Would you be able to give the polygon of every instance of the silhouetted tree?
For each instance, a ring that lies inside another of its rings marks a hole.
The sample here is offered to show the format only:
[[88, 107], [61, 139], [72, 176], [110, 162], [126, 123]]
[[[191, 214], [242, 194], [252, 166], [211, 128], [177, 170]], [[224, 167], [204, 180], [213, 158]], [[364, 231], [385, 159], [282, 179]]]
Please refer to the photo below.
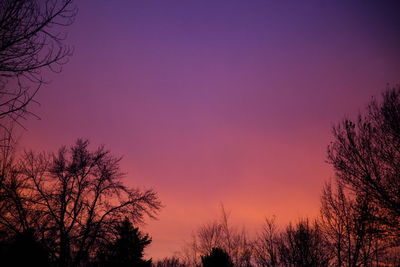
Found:
[[201, 257], [203, 267], [232, 267], [234, 266], [230, 257], [228, 253], [226, 253], [223, 249], [219, 248], [212, 248], [212, 249], [209, 254], [207, 254]]
[[18, 164], [13, 164], [9, 168], [2, 185], [2, 200], [0, 204], [0, 228], [12, 233], [18, 234], [28, 229], [35, 229], [41, 242], [50, 250], [51, 256], [58, 266], [78, 266], [83, 264], [94, 255], [99, 241], [110, 239], [117, 224], [126, 217], [131, 221], [136, 223], [142, 221], [145, 215], [154, 217], [161, 206], [155, 192], [151, 190], [142, 191], [124, 186], [121, 180], [123, 176], [120, 170], [119, 163], [120, 159], [112, 156], [103, 146], [94, 151], [88, 151], [89, 141], [78, 140], [75, 145], [69, 149], [62, 147], [57, 154], [50, 154], [26, 152]]
[[105, 267], [109, 267], [113, 266], [118, 267], [151, 267], [152, 265], [151, 260], [143, 260], [144, 250], [152, 241], [150, 237], [141, 233], [138, 228], [132, 226], [131, 222], [126, 218], [121, 224], [117, 226], [117, 231], [115, 240], [106, 244], [104, 248], [100, 250], [99, 255], [99, 266]]
[[65, 63], [67, 58], [72, 52], [70, 48], [62, 43], [67, 34], [54, 30], [61, 26], [66, 26], [71, 24], [76, 13], [77, 9], [72, 7], [73, 0], [2, 0], [0, 3], [0, 125], [4, 130], [8, 130], [4, 120], [6, 118], [16, 121], [27, 113], [27, 106], [33, 99], [36, 93], [44, 81], [42, 77], [42, 72], [44, 68], [54, 71], [60, 71], [60, 65]]
[[359, 195], [354, 198], [347, 196], [342, 184], [338, 181], [334, 192], [330, 183], [325, 185], [321, 201], [321, 225], [327, 239], [330, 244], [330, 248], [334, 253], [334, 257], [333, 261], [336, 266], [370, 266], [379, 264], [379, 260], [384, 253], [388, 243], [385, 237], [385, 232], [377, 222], [374, 214], [376, 211], [367, 197]]
[[51, 264], [48, 251], [45, 248], [36, 238], [33, 230], [28, 230], [26, 231], [15, 235], [10, 239], [1, 243], [0, 256], [0, 260], [1, 266], [11, 267], [12, 266], [39, 266], [44, 267], [51, 266]]
[[186, 267], [186, 264], [182, 262], [181, 261], [178, 257], [171, 257], [169, 258], [165, 258], [159, 261], [155, 264], [155, 267]]
[[393, 237], [400, 239], [400, 122], [400, 87], [389, 89], [383, 93], [382, 102], [374, 99], [370, 102], [365, 113], [358, 116], [356, 120], [345, 119], [338, 125], [333, 128], [334, 140], [328, 147], [328, 160], [333, 166], [340, 181], [356, 195], [360, 195], [367, 196], [371, 199], [371, 203], [376, 206], [379, 210], [377, 218], [382, 224], [388, 227], [387, 231], [392, 233]]
[[258, 266], [263, 267], [275, 267], [279, 266], [279, 253], [278, 248], [279, 234], [275, 222], [275, 218], [271, 219], [266, 219], [266, 220], [261, 233], [258, 236], [255, 242], [254, 249], [254, 257], [256, 262]]
[[12, 170], [14, 155], [15, 145], [15, 141], [13, 137], [12, 127], [7, 130], [8, 131], [2, 131], [0, 128], [0, 204], [3, 198], [4, 189], [2, 185], [3, 185], [3, 181], [5, 177], [9, 175], [11, 170]]
[[290, 224], [283, 233], [282, 232], [278, 241], [278, 246], [280, 262], [283, 266], [292, 267], [318, 267], [329, 266], [329, 262], [331, 257], [327, 245], [328, 245], [323, 236], [319, 226], [316, 221], [312, 227], [308, 221], [309, 220], [302, 220], [294, 226]]
[[218, 247], [224, 250], [229, 255], [233, 262], [234, 266], [239, 267], [244, 267], [251, 266], [252, 248], [252, 243], [248, 240], [246, 231], [244, 229], [240, 230], [230, 225], [228, 219], [229, 215], [227, 214], [222, 205], [221, 210], [221, 217], [220, 219], [201, 226], [193, 237], [190, 244], [188, 244], [183, 252], [185, 260], [189, 265], [194, 266], [198, 265], [200, 261], [199, 255], [204, 255], [210, 252], [213, 248]]

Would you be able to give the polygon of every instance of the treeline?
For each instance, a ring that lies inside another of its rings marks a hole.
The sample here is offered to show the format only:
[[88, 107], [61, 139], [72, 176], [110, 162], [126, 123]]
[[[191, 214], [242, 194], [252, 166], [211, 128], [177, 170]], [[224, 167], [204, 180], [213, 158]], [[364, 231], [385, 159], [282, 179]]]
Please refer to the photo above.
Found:
[[[274, 218], [267, 218], [261, 231], [256, 238], [251, 239], [245, 230], [239, 230], [229, 225], [227, 215], [223, 210], [221, 220], [204, 225], [197, 230], [192, 240], [177, 257], [168, 258], [158, 263], [157, 267], [170, 266], [232, 266], [239, 267], [260, 266], [264, 267], [279, 266], [400, 266], [400, 87], [388, 88], [379, 100], [375, 98], [367, 105], [366, 111], [354, 120], [346, 119], [332, 128], [334, 139], [328, 147], [328, 160], [335, 172], [335, 178], [325, 184], [322, 190], [319, 217], [310, 219], [301, 219], [282, 228], [277, 226]], [[224, 259], [225, 264], [220, 263]]]
[[66, 35], [58, 30], [72, 23], [78, 11], [71, 0], [0, 0], [0, 266], [57, 266], [61, 267], [96, 266], [197, 267], [304, 266], [400, 266], [400, 86], [385, 91], [381, 100], [372, 99], [366, 110], [354, 120], [345, 119], [333, 128], [333, 140], [328, 149], [328, 161], [335, 171], [335, 179], [326, 183], [322, 191], [320, 216], [316, 218], [301, 219], [284, 227], [278, 227], [273, 218], [266, 219], [263, 229], [255, 238], [250, 238], [246, 231], [231, 226], [224, 211], [220, 219], [204, 225], [197, 230], [188, 245], [177, 255], [157, 262], [145, 257], [144, 251], [151, 242], [151, 237], [138, 229], [144, 219], [155, 217], [161, 208], [161, 203], [155, 191], [126, 187], [122, 181], [124, 175], [119, 166], [120, 159], [101, 146], [96, 149], [91, 149], [87, 140], [79, 140], [71, 147], [61, 147], [56, 153], [48, 153], [29, 151], [19, 155], [15, 153], [14, 127], [22, 126], [21, 120], [33, 115], [28, 109], [39, 89], [45, 81], [42, 74], [44, 68], [58, 72], [72, 53], [72, 49], [63, 43]]
[[162, 205], [154, 191], [126, 187], [122, 182], [123, 174], [119, 166], [120, 160], [103, 147], [91, 150], [87, 140], [79, 140], [69, 148], [61, 147], [57, 153], [37, 153], [29, 150], [17, 157], [13, 151], [15, 145], [10, 131], [6, 131], [2, 142], [0, 157], [0, 257], [3, 266], [147, 266], [186, 266], [190, 267], [227, 266], [241, 267], [260, 266], [399, 266], [400, 262], [400, 87], [385, 90], [382, 100], [371, 100], [364, 115], [360, 113], [355, 122], [347, 118], [333, 128], [334, 139], [328, 148], [328, 159], [335, 171], [335, 179], [326, 183], [322, 190], [319, 218], [301, 219], [284, 227], [276, 225], [274, 218], [267, 218], [257, 238], [250, 238], [245, 230], [232, 227], [224, 210], [220, 219], [203, 225], [197, 230], [189, 243], [178, 255], [159, 261], [144, 258], [144, 250], [151, 242], [150, 236], [141, 232], [138, 227], [146, 217], [155, 217]]

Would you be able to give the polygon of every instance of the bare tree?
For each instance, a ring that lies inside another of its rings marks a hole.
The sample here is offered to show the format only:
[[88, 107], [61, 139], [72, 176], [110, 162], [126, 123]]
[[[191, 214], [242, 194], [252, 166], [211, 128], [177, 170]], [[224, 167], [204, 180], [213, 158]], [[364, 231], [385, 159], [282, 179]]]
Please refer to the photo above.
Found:
[[291, 267], [291, 266], [296, 267], [316, 267], [329, 266], [330, 254], [327, 248], [327, 243], [317, 222], [311, 225], [308, 220], [301, 220], [294, 226], [291, 224], [281, 233], [278, 242], [278, 247], [280, 263], [282, 266]]
[[158, 261], [155, 265], [155, 267], [186, 267], [186, 265], [182, 262], [181, 261], [178, 257], [173, 256], [173, 257], [168, 258], [164, 258], [164, 259]]
[[334, 251], [334, 266], [367, 266], [378, 265], [388, 246], [390, 238], [386, 234], [385, 229], [380, 225], [376, 219], [377, 210], [371, 205], [373, 204], [367, 196], [360, 195], [353, 197], [346, 193], [344, 187], [338, 180], [334, 191], [330, 182], [324, 186], [323, 193], [321, 200], [321, 225], [332, 251]]
[[187, 264], [191, 266], [196, 266], [200, 265], [200, 256], [209, 254], [213, 248], [221, 248], [229, 255], [233, 262], [234, 266], [243, 267], [251, 266], [252, 250], [252, 243], [248, 239], [246, 231], [244, 229], [240, 230], [234, 227], [229, 224], [229, 217], [222, 205], [221, 210], [222, 215], [220, 219], [201, 226], [194, 235], [191, 242], [183, 249], [183, 256]]
[[254, 249], [254, 257], [256, 262], [258, 266], [263, 267], [275, 267], [279, 266], [279, 256], [278, 245], [279, 233], [276, 226], [275, 221], [275, 217], [271, 219], [266, 219], [261, 233], [258, 236], [255, 242]]
[[17, 122], [29, 112], [27, 106], [33, 101], [36, 93], [44, 81], [42, 73], [45, 68], [57, 72], [61, 70], [60, 66], [66, 62], [67, 58], [71, 55], [72, 51], [70, 47], [63, 44], [67, 34], [56, 30], [61, 26], [67, 26], [72, 23], [77, 11], [75, 7], [72, 6], [73, 0], [0, 0], [0, 121], [0, 126], [6, 130], [8, 129], [4, 122], [6, 118]]
[[345, 257], [349, 263], [352, 255], [345, 251], [349, 250], [351, 227], [351, 205], [344, 194], [342, 185], [339, 182], [336, 195], [332, 191], [331, 184], [326, 184], [323, 190], [323, 194], [321, 200], [321, 220], [323, 229], [330, 243], [331, 248], [334, 252], [334, 258], [338, 267], [344, 266]]
[[109, 240], [117, 224], [125, 218], [135, 223], [142, 222], [145, 215], [152, 217], [156, 215], [161, 205], [155, 192], [151, 190], [142, 191], [138, 189], [129, 188], [123, 185], [121, 179], [123, 175], [120, 170], [119, 163], [120, 159], [112, 156], [103, 146], [94, 151], [89, 151], [89, 141], [78, 140], [75, 145], [69, 149], [62, 147], [57, 154], [50, 154], [26, 152], [21, 161], [10, 170], [3, 183], [3, 194], [5, 198], [0, 203], [0, 227], [8, 231], [17, 233], [32, 228], [40, 234], [41, 241], [51, 250], [53, 259], [60, 266], [80, 266], [96, 254], [96, 245], [102, 240]]
[[345, 119], [338, 125], [333, 128], [334, 140], [328, 148], [328, 160], [334, 168], [337, 176], [340, 181], [356, 195], [361, 195], [368, 196], [373, 204], [380, 209], [377, 218], [381, 221], [379, 222], [389, 228], [386, 230], [399, 240], [400, 232], [400, 87], [385, 90], [381, 101], [374, 99], [370, 102], [364, 115], [359, 115], [355, 122], [349, 119]]

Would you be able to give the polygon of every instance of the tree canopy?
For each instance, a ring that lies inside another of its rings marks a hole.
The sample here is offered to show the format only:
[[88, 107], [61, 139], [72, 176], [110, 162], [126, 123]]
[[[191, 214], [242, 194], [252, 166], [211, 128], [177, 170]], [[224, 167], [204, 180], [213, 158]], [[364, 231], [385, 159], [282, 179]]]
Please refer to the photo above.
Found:
[[126, 187], [121, 180], [124, 176], [120, 169], [119, 164], [120, 159], [113, 156], [101, 146], [91, 152], [88, 140], [78, 140], [71, 148], [63, 147], [56, 153], [51, 154], [28, 152], [17, 162], [9, 165], [4, 173], [0, 190], [0, 230], [10, 234], [18, 234], [31, 229], [35, 231], [40, 240], [50, 250], [52, 259], [60, 266], [77, 266], [88, 260], [97, 249], [96, 245], [102, 241], [111, 239], [118, 223], [126, 218], [135, 223], [141, 223], [145, 216], [154, 217], [161, 206], [156, 193], [151, 190], [143, 190]]
[[61, 71], [61, 65], [65, 64], [68, 58], [72, 53], [72, 48], [63, 43], [67, 36], [65, 32], [60, 31], [60, 28], [72, 24], [78, 9], [73, 6], [73, 0], [2, 0], [0, 3], [0, 126], [7, 130], [8, 125], [3, 120], [7, 118], [13, 122], [17, 122], [29, 112], [28, 105], [33, 101], [36, 94], [40, 87], [45, 81], [43, 73], [45, 69], [57, 72]]
[[367, 107], [365, 113], [359, 115], [356, 120], [345, 119], [339, 124], [333, 128], [334, 140], [328, 147], [328, 160], [332, 165], [339, 180], [356, 195], [370, 198], [372, 204], [376, 206], [380, 210], [376, 217], [393, 235], [398, 237], [400, 232], [400, 118], [400, 86], [386, 90], [383, 94], [380, 100], [373, 98]]

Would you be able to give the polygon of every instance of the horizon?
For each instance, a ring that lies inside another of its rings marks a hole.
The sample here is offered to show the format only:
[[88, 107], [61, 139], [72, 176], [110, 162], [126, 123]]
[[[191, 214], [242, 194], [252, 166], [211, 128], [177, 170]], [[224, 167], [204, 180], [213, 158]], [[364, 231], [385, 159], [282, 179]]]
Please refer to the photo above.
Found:
[[20, 146], [29, 149], [55, 152], [63, 145], [71, 146], [77, 138], [89, 138], [92, 148], [102, 144], [116, 156], [122, 156], [121, 169], [128, 174], [124, 180], [127, 185], [142, 188], [154, 188], [163, 205], [157, 220], [146, 219], [141, 229], [152, 237], [152, 242], [145, 254], [155, 259], [173, 255], [200, 225], [218, 218], [220, 202], [231, 215], [232, 224], [255, 233], [266, 217], [276, 216], [279, 226], [304, 217], [315, 218], [319, 213], [321, 191], [324, 183], [334, 177], [333, 168], [326, 162], [326, 148], [333, 139], [331, 128], [345, 117], [355, 118], [365, 107], [373, 96], [379, 97], [388, 84], [392, 86], [400, 83], [400, 21], [398, 17], [399, 3], [394, 1], [380, 2], [315, 1], [305, 4], [296, 2], [236, 1], [125, 1], [117, 3], [95, 0], [76, 3], [79, 11], [74, 23], [66, 29], [68, 36], [67, 43], [74, 46], [74, 54], [59, 74], [46, 74], [51, 83], [41, 88], [36, 98], [40, 105], [31, 105], [31, 111], [42, 119], [30, 118], [24, 121]]

